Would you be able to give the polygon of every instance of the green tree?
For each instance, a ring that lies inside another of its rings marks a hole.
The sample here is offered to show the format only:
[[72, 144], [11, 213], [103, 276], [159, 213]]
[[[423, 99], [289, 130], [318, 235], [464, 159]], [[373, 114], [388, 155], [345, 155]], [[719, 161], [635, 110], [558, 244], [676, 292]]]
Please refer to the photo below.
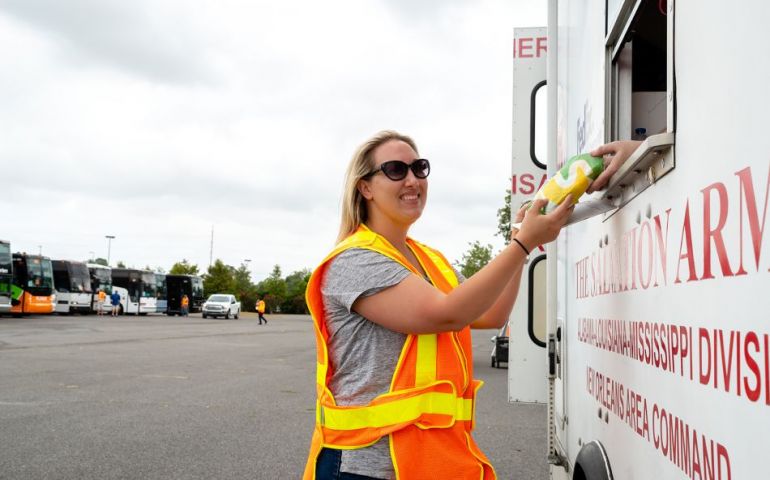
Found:
[[511, 198], [512, 194], [511, 189], [507, 189], [504, 201], [504, 206], [497, 210], [498, 226], [498, 232], [495, 234], [503, 237], [505, 245], [511, 244]]
[[199, 275], [199, 269], [197, 265], [190, 264], [187, 259], [183, 259], [181, 262], [177, 262], [170, 268], [169, 274], [176, 275]]
[[492, 250], [493, 248], [491, 244], [484, 246], [477, 241], [469, 243], [470, 247], [468, 251], [463, 254], [462, 261], [457, 263], [461, 272], [466, 278], [470, 278], [474, 274], [486, 265], [492, 259]]
[[118, 261], [116, 265], [117, 268], [126, 268], [126, 264], [122, 261]]
[[109, 266], [107, 260], [103, 258], [100, 257], [95, 259], [90, 263], [93, 263], [105, 266]]
[[275, 265], [269, 277], [258, 284], [257, 288], [257, 292], [260, 297], [264, 299], [268, 312], [273, 313], [282, 311], [280, 308], [286, 299], [287, 295], [287, 288], [286, 281], [281, 277], [282, 273], [279, 265]]
[[286, 299], [282, 307], [282, 311], [286, 313], [304, 314], [308, 313], [305, 297], [305, 292], [311, 273], [310, 269], [304, 269], [294, 272], [285, 278], [287, 292]]
[[242, 263], [239, 268], [233, 270], [233, 277], [234, 293], [241, 303], [242, 310], [246, 310], [253, 311], [256, 301], [257, 295], [256, 288], [251, 279], [251, 274], [246, 265]]
[[203, 275], [204, 291], [204, 295], [208, 296], [215, 293], [231, 293], [235, 290], [234, 271], [233, 267], [226, 265], [218, 258], [208, 269], [207, 273]]

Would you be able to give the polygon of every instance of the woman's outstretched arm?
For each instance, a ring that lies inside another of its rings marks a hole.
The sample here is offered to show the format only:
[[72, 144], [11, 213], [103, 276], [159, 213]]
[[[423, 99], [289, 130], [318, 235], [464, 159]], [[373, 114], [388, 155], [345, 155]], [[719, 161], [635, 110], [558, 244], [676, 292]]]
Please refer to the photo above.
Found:
[[[411, 275], [396, 285], [371, 296], [358, 298], [351, 309], [370, 320], [394, 331], [413, 334], [457, 331], [479, 319], [494, 306], [506, 288], [519, 285], [513, 278], [519, 276], [526, 257], [524, 249], [517, 242], [513, 242], [483, 268], [452, 291], [446, 294], [433, 287], [417, 275]], [[540, 210], [548, 200], [539, 200], [529, 209], [515, 238], [529, 250], [554, 240], [570, 214], [572, 203], [570, 197], [549, 214], [541, 214]]]

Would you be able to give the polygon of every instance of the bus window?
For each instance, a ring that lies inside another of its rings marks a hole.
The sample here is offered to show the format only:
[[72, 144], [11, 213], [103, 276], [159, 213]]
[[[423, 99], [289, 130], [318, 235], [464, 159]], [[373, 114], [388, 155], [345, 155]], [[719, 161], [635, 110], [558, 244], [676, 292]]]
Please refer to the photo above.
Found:
[[13, 263], [10, 248], [10, 243], [5, 241], [0, 241], [0, 312], [6, 312], [10, 310], [11, 304], [12, 289], [11, 287], [12, 281]]
[[69, 267], [72, 292], [88, 293], [92, 293], [89, 271], [85, 263], [77, 262], [69, 262]]
[[156, 298], [157, 290], [157, 280], [155, 274], [150, 272], [143, 272], [141, 276], [142, 284], [142, 289], [141, 296], [148, 298]]
[[112, 281], [111, 268], [95, 264], [88, 264], [91, 280], [91, 287], [93, 292], [96, 292], [100, 289], [104, 291], [107, 295], [111, 294]]
[[44, 261], [39, 257], [30, 257], [27, 258], [27, 287], [34, 287], [52, 289], [53, 287], [53, 272], [50, 260]]
[[[68, 270], [67, 262], [59, 260], [54, 260], [52, 261], [54, 277], [54, 283], [57, 291], [61, 293], [69, 293], [72, 287], [71, 277]], [[75, 288], [73, 291], [77, 291]]]

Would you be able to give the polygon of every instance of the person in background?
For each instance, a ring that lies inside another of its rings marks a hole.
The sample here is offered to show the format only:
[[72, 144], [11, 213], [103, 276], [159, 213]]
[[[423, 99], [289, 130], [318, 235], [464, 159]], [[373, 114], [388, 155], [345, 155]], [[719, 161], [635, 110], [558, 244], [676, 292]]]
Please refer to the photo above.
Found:
[[188, 316], [189, 312], [189, 297], [185, 294], [183, 294], [183, 295], [180, 302], [181, 316]]
[[97, 298], [97, 312], [98, 316], [103, 316], [104, 314], [103, 308], [106, 298], [106, 294], [103, 289], [99, 289], [98, 291]]
[[266, 318], [264, 316], [266, 305], [263, 299], [259, 299], [257, 300], [255, 308], [258, 314], [259, 324], [260, 326], [264, 320], [264, 324], [268, 323]]
[[112, 310], [111, 314], [113, 317], [117, 317], [119, 313], [120, 301], [121, 300], [120, 295], [116, 290], [113, 290], [112, 294], [110, 296], [111, 304], [112, 306]]

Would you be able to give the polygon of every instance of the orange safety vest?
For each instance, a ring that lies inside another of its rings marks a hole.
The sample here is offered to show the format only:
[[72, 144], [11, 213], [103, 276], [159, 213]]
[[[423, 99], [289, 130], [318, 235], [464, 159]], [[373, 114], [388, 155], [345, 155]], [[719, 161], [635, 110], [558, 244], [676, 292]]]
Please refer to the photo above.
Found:
[[[339, 243], [311, 275], [306, 294], [306, 300], [313, 319], [317, 346], [317, 392], [316, 419], [309, 456], [303, 478], [307, 480], [314, 479], [317, 458], [322, 448], [355, 449], [372, 445], [385, 435], [389, 436], [391, 456], [397, 480], [442, 478], [496, 480], [494, 469], [471, 435], [474, 424], [476, 392], [484, 382], [472, 379], [472, 342], [469, 326], [459, 331], [434, 334], [407, 335], [388, 391], [362, 406], [338, 406], [327, 385], [334, 369], [329, 362], [328, 333], [321, 289], [327, 267], [335, 256], [348, 248], [364, 248], [383, 254], [419, 275], [406, 258], [384, 238], [362, 225], [355, 233]], [[408, 238], [407, 243], [435, 287], [446, 293], [458, 286], [458, 280], [450, 264], [439, 252]]]
[[105, 301], [106, 297], [106, 293], [103, 291], [99, 291], [98, 294], [98, 301], [102, 302]]
[[183, 296], [181, 300], [181, 306], [183, 307], [187, 307], [189, 304], [189, 299], [187, 296]]
[[259, 301], [258, 302], [256, 308], [258, 313], [264, 313], [265, 311], [265, 302], [261, 300]]

